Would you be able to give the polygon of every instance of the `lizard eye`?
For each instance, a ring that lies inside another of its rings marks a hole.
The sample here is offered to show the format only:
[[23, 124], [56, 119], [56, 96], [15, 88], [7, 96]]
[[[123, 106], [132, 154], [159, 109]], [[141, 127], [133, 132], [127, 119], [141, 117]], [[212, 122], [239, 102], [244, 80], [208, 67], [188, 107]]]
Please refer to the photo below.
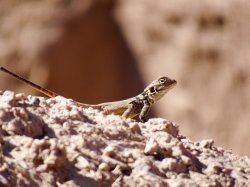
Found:
[[161, 78], [159, 81], [160, 83], [164, 83], [165, 81], [165, 79]]

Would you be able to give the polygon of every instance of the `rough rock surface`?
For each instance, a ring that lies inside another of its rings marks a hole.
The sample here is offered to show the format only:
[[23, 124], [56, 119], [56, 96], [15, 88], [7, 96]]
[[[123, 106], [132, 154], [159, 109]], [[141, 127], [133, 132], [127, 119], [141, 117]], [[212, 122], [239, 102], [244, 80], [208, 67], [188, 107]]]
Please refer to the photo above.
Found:
[[145, 123], [141, 123], [130, 119], [124, 119], [119, 116], [111, 115], [106, 116], [94, 109], [79, 107], [74, 101], [60, 97], [47, 99], [42, 97], [27, 96], [6, 91], [1, 93], [0, 100], [0, 186], [196, 186], [245, 186], [250, 185], [250, 159], [246, 157], [240, 157], [213, 145], [213, 140], [204, 140], [197, 142], [193, 142], [180, 134], [176, 124], [167, 120], [158, 118], [152, 119]]
[[[195, 140], [213, 138], [218, 145], [232, 150], [236, 153], [250, 156], [250, 150], [244, 147], [250, 147], [249, 135], [250, 107], [250, 36], [249, 32], [250, 28], [250, 1], [240, 0], [140, 0], [86, 0], [82, 1], [68, 0], [1, 0], [0, 5], [0, 64], [30, 80], [63, 95], [83, 102], [98, 103], [122, 99], [138, 94], [147, 84], [160, 75], [168, 75], [178, 81], [178, 86], [172, 91], [154, 107], [156, 116], [167, 117], [181, 124], [181, 132]], [[0, 89], [26, 93], [32, 95], [37, 94], [30, 86], [18, 82], [10, 77], [0, 73]]]

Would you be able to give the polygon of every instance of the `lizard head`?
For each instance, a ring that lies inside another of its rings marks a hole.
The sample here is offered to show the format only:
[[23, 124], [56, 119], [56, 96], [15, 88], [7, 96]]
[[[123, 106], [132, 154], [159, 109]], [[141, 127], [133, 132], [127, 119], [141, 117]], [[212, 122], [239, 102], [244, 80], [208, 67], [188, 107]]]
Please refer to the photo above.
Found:
[[144, 91], [148, 97], [150, 101], [150, 103], [153, 103], [161, 98], [172, 88], [177, 84], [177, 81], [169, 78], [165, 76], [160, 76], [145, 88]]

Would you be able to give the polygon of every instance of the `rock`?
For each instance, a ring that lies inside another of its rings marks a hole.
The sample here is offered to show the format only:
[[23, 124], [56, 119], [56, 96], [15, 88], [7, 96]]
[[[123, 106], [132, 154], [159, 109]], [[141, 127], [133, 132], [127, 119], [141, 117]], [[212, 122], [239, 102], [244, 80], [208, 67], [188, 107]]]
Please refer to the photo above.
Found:
[[39, 97], [39, 102], [33, 102], [33, 97], [7, 92], [2, 92], [0, 96], [2, 101], [7, 101], [11, 98], [18, 98], [12, 106], [6, 105], [1, 106], [0, 125], [0, 186], [55, 186], [81, 186], [85, 184], [89, 186], [201, 186], [230, 186], [234, 184], [238, 186], [250, 186], [250, 159], [246, 157], [240, 157], [224, 149], [214, 146], [212, 140], [202, 140], [198, 142], [194, 142], [186, 138], [179, 131], [178, 126], [171, 122], [163, 119], [151, 119], [145, 123], [138, 123], [130, 119], [125, 119], [119, 116], [111, 115], [106, 116], [94, 109], [78, 107], [74, 101], [61, 97], [49, 99]]

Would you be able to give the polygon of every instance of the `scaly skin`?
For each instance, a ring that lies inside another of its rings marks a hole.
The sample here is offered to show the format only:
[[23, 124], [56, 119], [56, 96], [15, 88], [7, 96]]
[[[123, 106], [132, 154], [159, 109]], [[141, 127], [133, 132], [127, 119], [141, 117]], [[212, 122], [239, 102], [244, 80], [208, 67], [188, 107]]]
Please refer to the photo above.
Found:
[[[76, 102], [79, 106], [86, 107], [91, 107], [102, 111], [106, 114], [113, 114], [120, 115], [126, 118], [133, 118], [139, 115], [139, 119], [143, 122], [147, 121], [146, 120], [146, 116], [150, 108], [154, 103], [160, 99], [172, 88], [177, 84], [177, 81], [169, 78], [165, 76], [160, 76], [150, 84], [146, 87], [142, 93], [134, 97], [124, 100], [104, 103], [93, 105], [77, 102]], [[48, 96], [54, 97], [59, 95], [54, 92], [46, 89], [32, 82], [25, 79], [6, 69], [0, 66], [0, 70], [11, 75], [19, 80], [28, 84], [39, 91]]]
[[124, 100], [99, 104], [94, 106], [100, 107], [102, 111], [106, 114], [110, 114], [112, 113], [117, 115], [121, 115], [126, 118], [133, 118], [139, 115], [139, 119], [143, 122], [147, 121], [146, 120], [146, 116], [150, 108], [153, 104], [164, 96], [169, 90], [175, 86], [177, 82], [167, 77], [161, 76], [154, 81], [146, 87], [142, 93], [134, 97]]

